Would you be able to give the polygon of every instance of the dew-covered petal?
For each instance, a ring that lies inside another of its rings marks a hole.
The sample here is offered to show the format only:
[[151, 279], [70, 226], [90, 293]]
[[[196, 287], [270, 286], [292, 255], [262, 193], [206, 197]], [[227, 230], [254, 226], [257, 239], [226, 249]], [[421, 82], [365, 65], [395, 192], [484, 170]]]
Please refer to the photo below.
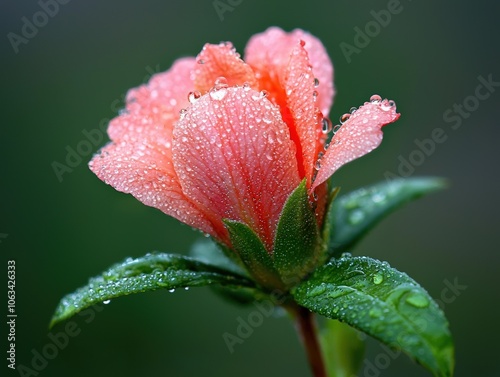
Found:
[[99, 154], [95, 155], [89, 164], [90, 169], [103, 181], [121, 192], [132, 194], [136, 198], [146, 205], [156, 208], [173, 217], [189, 225], [208, 233], [213, 231], [210, 222], [202, 215], [182, 192], [171, 162], [170, 150], [166, 151], [161, 145], [147, 142], [133, 142], [129, 140], [116, 143], [110, 143], [101, 150]]
[[329, 113], [333, 100], [334, 93], [333, 78], [333, 66], [325, 48], [319, 39], [308, 33], [300, 29], [296, 29], [288, 33], [277, 27], [270, 27], [265, 32], [254, 35], [249, 41], [245, 50], [245, 60], [254, 70], [257, 78], [262, 89], [268, 90], [272, 99], [278, 94], [274, 93], [279, 90], [280, 77], [282, 77], [288, 65], [292, 51], [300, 40], [305, 42], [305, 50], [307, 51], [314, 76], [317, 80], [317, 85], [316, 90], [318, 93], [317, 104], [321, 111], [325, 116]]
[[309, 62], [308, 54], [304, 48], [304, 42], [297, 42], [292, 52], [289, 63], [286, 69], [283, 83], [286, 93], [286, 106], [291, 115], [292, 121], [288, 122], [291, 129], [292, 138], [296, 142], [297, 148], [297, 157], [298, 163], [303, 165], [302, 168], [303, 176], [307, 178], [308, 186], [310, 186], [315, 163], [321, 142], [320, 138], [325, 136], [321, 131], [321, 126], [322, 116], [317, 106], [314, 93], [315, 89], [313, 72]]
[[205, 95], [189, 107], [185, 116], [175, 125], [173, 143], [173, 162], [184, 193], [206, 214], [211, 215], [212, 226], [217, 233], [218, 238], [224, 241], [228, 239], [227, 233], [222, 223], [222, 218], [244, 222], [258, 234], [267, 247], [268, 251], [272, 250], [274, 235], [278, 219], [287, 197], [300, 184], [295, 157], [294, 145], [291, 141], [287, 125], [283, 121], [279, 111], [264, 95], [247, 87], [229, 87]]
[[328, 148], [320, 162], [321, 167], [313, 184], [311, 191], [324, 182], [337, 170], [345, 164], [370, 152], [381, 144], [383, 136], [382, 127], [387, 124], [395, 121], [399, 118], [400, 114], [396, 112], [395, 102], [384, 99], [367, 102], [351, 115], [349, 119], [341, 126], [332, 139]]
[[192, 78], [194, 79], [195, 89], [199, 91], [203, 94], [207, 92], [219, 81], [218, 86], [233, 86], [247, 84], [256, 89], [256, 80], [253, 72], [250, 66], [245, 63], [230, 42], [224, 42], [217, 45], [207, 43], [197, 57], [197, 63], [193, 72]]
[[195, 59], [191, 57], [177, 60], [168, 71], [160, 73], [154, 75], [147, 84], [130, 90], [127, 95], [125, 108], [120, 115], [112, 120], [108, 128], [108, 133], [112, 141], [129, 140], [133, 142], [146, 139], [153, 140], [169, 149], [172, 135], [173, 123], [179, 119], [179, 111], [188, 105], [188, 93], [193, 90], [193, 82], [191, 78], [191, 72], [195, 64]]

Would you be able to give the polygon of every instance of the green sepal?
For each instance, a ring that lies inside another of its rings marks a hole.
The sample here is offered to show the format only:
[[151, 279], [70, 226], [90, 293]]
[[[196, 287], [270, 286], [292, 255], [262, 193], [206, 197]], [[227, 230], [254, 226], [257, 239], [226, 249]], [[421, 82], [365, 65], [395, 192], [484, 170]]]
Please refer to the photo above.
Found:
[[257, 282], [265, 288], [274, 289], [284, 289], [284, 285], [280, 278], [278, 273], [274, 267], [272, 259], [261, 240], [253, 230], [245, 224], [237, 221], [224, 219], [224, 223], [229, 233], [233, 250], [238, 254], [250, 273]]
[[340, 259], [333, 259], [325, 265], [317, 269], [310, 278], [292, 289], [291, 293], [298, 304], [329, 318], [342, 321], [378, 339], [391, 347], [401, 349], [432, 372], [434, 376], [445, 377], [451, 376], [454, 368], [454, 347], [447, 321], [442, 311], [423, 288], [407, 275], [392, 268], [385, 262], [381, 262], [367, 257], [344, 257]]
[[50, 326], [69, 318], [75, 314], [91, 306], [111, 299], [130, 294], [156, 290], [163, 288], [168, 290], [184, 287], [192, 287], [219, 284], [224, 286], [254, 288], [255, 284], [245, 277], [196, 260], [185, 256], [161, 253], [154, 253], [135, 259], [130, 258], [121, 263], [114, 265], [99, 276], [90, 279], [87, 285], [64, 297], [60, 302], [53, 316]]
[[325, 318], [321, 327], [319, 339], [321, 346], [323, 358], [328, 373], [328, 377], [349, 377], [356, 376], [363, 362], [365, 350], [365, 343], [361, 338], [362, 333], [350, 326], [337, 320], [333, 320]]
[[296, 285], [320, 263], [321, 256], [324, 256], [322, 244], [319, 238], [319, 233], [314, 209], [311, 206], [305, 180], [303, 180], [299, 186], [294, 190], [287, 200], [280, 216], [275, 237], [273, 257], [274, 261], [274, 266], [279, 273], [282, 279], [288, 287]]
[[330, 257], [337, 257], [346, 251], [350, 251], [362, 237], [380, 221], [389, 214], [406, 203], [438, 190], [445, 188], [446, 184], [444, 180], [439, 178], [411, 178], [407, 179], [398, 179], [388, 182], [384, 182], [360, 189], [342, 196], [332, 201], [327, 212], [324, 235], [328, 241], [328, 253]]
[[[241, 266], [234, 261], [236, 258], [229, 258], [226, 253], [230, 252], [236, 256], [234, 252], [230, 251], [224, 246], [209, 238], [205, 238], [194, 243], [190, 252], [190, 256], [197, 260], [229, 271], [236, 274], [248, 277], [248, 272]], [[229, 286], [221, 286], [215, 285], [210, 287], [216, 294], [233, 303], [240, 305], [247, 305], [261, 298], [263, 293], [253, 288], [233, 288]]]

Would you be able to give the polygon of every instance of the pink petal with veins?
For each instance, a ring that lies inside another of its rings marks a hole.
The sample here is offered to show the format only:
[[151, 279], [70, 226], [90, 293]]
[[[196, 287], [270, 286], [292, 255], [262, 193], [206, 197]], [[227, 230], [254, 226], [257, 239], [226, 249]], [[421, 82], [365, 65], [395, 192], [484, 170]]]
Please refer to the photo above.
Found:
[[89, 164], [90, 169], [102, 180], [119, 191], [131, 194], [140, 201], [149, 206], [154, 207], [175, 218], [191, 226], [198, 228], [207, 233], [212, 233], [213, 229], [210, 223], [182, 192], [172, 165], [170, 154], [160, 145], [153, 142], [133, 142], [129, 140], [116, 143], [111, 143], [102, 149], [99, 154], [94, 157]]
[[383, 135], [381, 128], [386, 124], [394, 122], [399, 118], [400, 114], [396, 112], [396, 107], [393, 101], [386, 100], [366, 103], [351, 115], [349, 119], [344, 123], [332, 139], [328, 148], [320, 162], [321, 166], [313, 185], [310, 190], [312, 192], [319, 185], [324, 182], [336, 171], [343, 165], [368, 153], [380, 145]]
[[207, 92], [213, 87], [216, 80], [220, 77], [223, 77], [227, 80], [223, 83], [230, 86], [242, 85], [246, 82], [252, 87], [256, 89], [256, 80], [253, 72], [250, 66], [245, 63], [240, 57], [231, 43], [227, 42], [218, 45], [208, 44], [205, 45], [197, 58], [197, 63], [193, 75], [195, 88], [203, 94]]
[[279, 87], [280, 78], [284, 73], [289, 63], [291, 53], [297, 44], [301, 40], [305, 42], [305, 50], [307, 51], [314, 75], [320, 83], [316, 89], [318, 93], [318, 105], [323, 115], [327, 115], [333, 102], [334, 91], [333, 82], [333, 65], [323, 45], [317, 38], [302, 30], [298, 29], [288, 33], [277, 27], [270, 27], [265, 32], [254, 35], [247, 44], [245, 51], [245, 60], [254, 70], [261, 86], [261, 88], [269, 91], [273, 99], [274, 93]]
[[284, 204], [289, 195], [300, 183], [293, 144], [290, 139], [287, 125], [283, 122], [279, 110], [258, 92], [246, 87], [234, 87], [220, 90], [203, 96], [189, 108], [185, 116], [176, 125], [174, 130], [173, 149], [174, 163], [183, 191], [210, 220], [218, 238], [227, 242], [228, 235], [221, 220], [228, 219], [244, 222], [260, 236], [267, 248], [271, 253], [277, 223]]
[[147, 84], [130, 90], [127, 94], [127, 101], [125, 110], [123, 114], [113, 119], [108, 128], [108, 133], [112, 141], [128, 140], [135, 141], [148, 138], [170, 149], [172, 131], [174, 122], [178, 120], [180, 110], [188, 105], [188, 94], [193, 88], [193, 82], [191, 78], [191, 71], [195, 65], [195, 58], [183, 58], [177, 60], [168, 71], [154, 75]]

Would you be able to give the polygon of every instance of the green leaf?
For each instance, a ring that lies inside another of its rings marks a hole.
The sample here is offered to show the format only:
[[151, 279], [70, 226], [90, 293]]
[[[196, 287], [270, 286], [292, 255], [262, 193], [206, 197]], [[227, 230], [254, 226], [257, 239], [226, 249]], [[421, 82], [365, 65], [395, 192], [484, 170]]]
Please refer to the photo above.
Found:
[[[228, 257], [224, 251], [223, 247], [219, 245], [214, 241], [208, 238], [208, 239], [199, 240], [192, 246], [190, 255], [195, 259], [210, 265], [216, 266], [236, 274], [244, 276], [248, 276], [247, 272], [241, 266], [236, 264], [233, 260]], [[228, 286], [220, 286], [216, 285], [211, 287], [214, 292], [223, 298], [239, 305], [246, 305], [260, 299], [263, 293], [253, 288], [236, 288]]]
[[322, 253], [321, 243], [319, 241], [319, 234], [315, 215], [315, 211], [311, 208], [305, 180], [303, 180], [301, 184], [297, 187], [287, 200], [281, 214], [276, 233], [274, 250], [273, 255], [275, 268], [277, 269], [282, 279], [288, 286], [292, 286], [296, 284], [318, 264]]
[[380, 183], [370, 187], [360, 189], [335, 199], [331, 204], [326, 219], [325, 236], [329, 238], [328, 247], [329, 256], [339, 256], [343, 252], [348, 251], [371, 229], [381, 220], [390, 213], [404, 204], [432, 192], [445, 188], [446, 184], [443, 179], [435, 178], [412, 178], [410, 179], [401, 179]]
[[254, 283], [244, 277], [184, 256], [161, 253], [154, 253], [135, 259], [130, 258], [119, 264], [114, 265], [100, 276], [90, 279], [87, 285], [64, 297], [59, 304], [51, 322], [51, 327], [55, 324], [69, 318], [84, 309], [98, 303], [118, 297], [135, 293], [150, 291], [165, 288], [170, 290], [182, 287], [191, 287], [217, 284], [235, 287], [254, 287]]
[[241, 266], [237, 264], [225, 254], [220, 246], [215, 242], [209, 238], [207, 239], [199, 240], [194, 243], [190, 251], [191, 257], [197, 260], [210, 265], [215, 266], [233, 273], [244, 276], [248, 276], [247, 272]]
[[324, 323], [321, 329], [320, 336], [320, 341], [323, 357], [329, 377], [349, 377], [356, 376], [358, 371], [362, 364], [364, 355], [365, 347], [364, 341], [360, 337], [360, 333], [353, 328], [336, 320], [325, 319]]
[[454, 363], [453, 344], [447, 321], [443, 313], [424, 289], [408, 276], [390, 267], [386, 262], [382, 262], [366, 257], [346, 257], [339, 259], [333, 259], [327, 264], [317, 269], [311, 277], [293, 289], [292, 293], [297, 303], [312, 311], [333, 319], [338, 319], [376, 338], [392, 347], [401, 349], [427, 368], [436, 376], [448, 377], [452, 375]]
[[284, 287], [278, 273], [274, 267], [273, 262], [264, 245], [255, 232], [246, 225], [240, 222], [231, 220], [224, 220], [224, 224], [228, 230], [233, 248], [247, 267], [248, 270], [256, 280], [260, 284], [264, 287], [272, 289], [283, 289]]

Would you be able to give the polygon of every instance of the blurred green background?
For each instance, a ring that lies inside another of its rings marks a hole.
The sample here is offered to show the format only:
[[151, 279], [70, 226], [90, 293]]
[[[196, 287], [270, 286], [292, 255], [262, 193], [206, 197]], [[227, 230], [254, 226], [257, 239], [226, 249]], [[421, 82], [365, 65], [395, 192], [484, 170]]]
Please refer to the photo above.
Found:
[[[45, 20], [39, 2], [3, 0], [0, 6], [2, 97], [0, 235], [0, 269], [6, 277], [7, 260], [15, 259], [17, 268], [17, 363], [31, 368], [34, 355], [52, 342], [48, 337], [48, 322], [59, 299], [113, 263], [154, 250], [186, 253], [200, 234], [102, 183], [85, 166], [96, 146], [59, 180], [51, 164], [65, 161], [68, 147], [74, 149], [86, 139], [85, 131], [97, 130], [121, 108], [124, 94], [153, 73], [165, 70], [179, 57], [197, 54], [205, 42], [232, 41], [241, 53], [248, 38], [272, 25], [307, 29], [322, 40], [335, 64], [336, 101], [330, 117], [334, 120], [375, 93], [396, 100], [402, 119], [386, 128], [382, 147], [335, 174], [335, 183], [346, 191], [382, 180], [386, 171], [397, 173], [401, 158], [407, 159], [417, 148], [415, 140], [428, 139], [436, 127], [443, 128], [449, 137], [418, 165], [412, 175], [435, 175], [449, 178], [451, 189], [410, 205], [386, 220], [364, 240], [356, 252], [385, 260], [416, 279], [438, 299], [450, 282], [461, 286], [444, 307], [456, 340], [457, 376], [498, 376], [498, 277], [499, 137], [499, 90], [493, 86], [489, 99], [473, 101], [479, 76], [500, 82], [499, 3], [492, 1], [403, 1], [386, 26], [373, 29], [368, 45], [346, 58], [341, 46], [354, 45], [355, 28], [373, 27], [373, 11], [385, 10], [392, 1], [253, 1], [249, 0], [193, 1], [68, 1]], [[238, 317], [246, 318], [253, 308], [239, 308], [223, 302], [208, 289], [193, 289], [172, 294], [162, 291], [117, 299], [92, 318], [75, 318], [80, 332], [34, 376], [309, 376], [306, 361], [290, 322], [283, 318], [269, 318], [231, 355], [221, 335], [236, 330]], [[368, 366], [384, 351], [376, 341], [369, 341], [368, 354], [359, 376], [428, 376], [427, 372], [404, 356], [390, 357], [390, 365], [370, 373]], [[458, 129], [442, 118], [446, 111], [465, 101], [476, 109], [465, 114]], [[9, 40], [9, 32], [22, 36], [24, 17], [32, 21], [34, 16], [41, 27], [15, 49]], [[7, 361], [2, 357], [1, 376], [20, 375], [6, 367]], [[6, 345], [7, 328], [3, 319], [0, 345]], [[4, 285], [0, 313], [7, 312]], [[217, 13], [214, 3], [226, 9], [225, 13]], [[57, 326], [51, 334], [64, 331], [64, 326]]]

